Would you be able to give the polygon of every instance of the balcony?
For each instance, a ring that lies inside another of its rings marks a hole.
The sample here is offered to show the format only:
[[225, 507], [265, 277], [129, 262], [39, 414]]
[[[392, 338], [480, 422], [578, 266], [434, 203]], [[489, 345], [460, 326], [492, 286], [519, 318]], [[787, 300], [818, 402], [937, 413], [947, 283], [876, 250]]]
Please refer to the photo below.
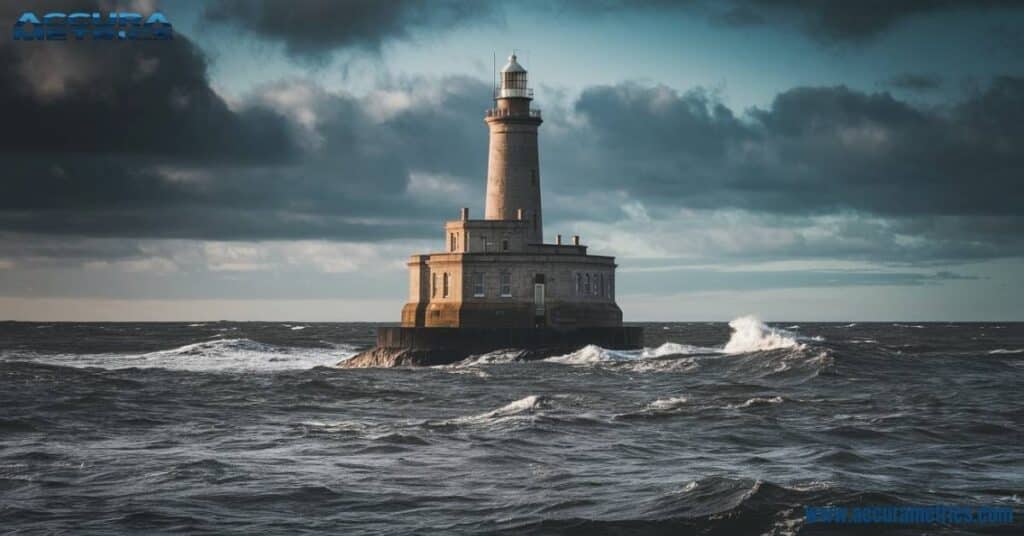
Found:
[[532, 99], [534, 95], [534, 92], [532, 88], [519, 88], [506, 87], [502, 88], [495, 88], [494, 93], [494, 98], [528, 98]]
[[541, 110], [537, 109], [529, 109], [527, 114], [515, 112], [509, 109], [492, 108], [486, 110], [485, 114], [487, 118], [512, 117], [527, 117], [541, 119], [542, 117]]

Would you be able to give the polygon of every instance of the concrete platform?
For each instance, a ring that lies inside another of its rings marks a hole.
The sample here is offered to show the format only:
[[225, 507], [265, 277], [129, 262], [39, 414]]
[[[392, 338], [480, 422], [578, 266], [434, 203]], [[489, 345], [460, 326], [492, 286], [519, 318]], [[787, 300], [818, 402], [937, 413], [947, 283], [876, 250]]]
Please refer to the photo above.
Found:
[[378, 328], [376, 347], [339, 363], [338, 367], [353, 368], [414, 366], [429, 366], [455, 363], [470, 356], [506, 349], [523, 350], [523, 359], [539, 359], [569, 353], [590, 344], [610, 349], [638, 349], [643, 347], [643, 328], [632, 326], [622, 327], [586, 327], [565, 329], [547, 328], [450, 328], [386, 327]]

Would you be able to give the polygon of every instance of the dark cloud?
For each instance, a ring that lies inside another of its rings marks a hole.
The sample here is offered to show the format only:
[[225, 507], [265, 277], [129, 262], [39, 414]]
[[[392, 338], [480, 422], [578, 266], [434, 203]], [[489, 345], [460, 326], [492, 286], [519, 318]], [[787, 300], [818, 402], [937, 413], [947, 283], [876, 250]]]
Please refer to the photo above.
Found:
[[916, 92], [926, 92], [938, 89], [942, 86], [942, 79], [935, 75], [906, 73], [889, 78], [884, 84], [888, 87]]
[[207, 6], [205, 14], [211, 21], [235, 26], [266, 39], [283, 42], [289, 54], [301, 56], [319, 56], [337, 48], [354, 47], [376, 52], [386, 40], [407, 38], [420, 31], [445, 31], [456, 25], [488, 19], [495, 16], [496, 3], [467, 0], [316, 0], [280, 1], [219, 0]]
[[[207, 161], [281, 161], [295, 153], [285, 119], [263, 109], [245, 108], [233, 111], [209, 86], [204, 55], [185, 37], [179, 34], [173, 41], [145, 42], [32, 42], [7, 40], [0, 42], [0, 104], [11, 127], [0, 132], [0, 154], [14, 155], [97, 154]], [[21, 9], [9, 3], [0, 14], [1, 19], [13, 20]], [[100, 4], [74, 3], [74, 10], [102, 11]], [[61, 3], [49, 3], [47, 9], [61, 9]]]
[[[581, 131], [573, 146], [589, 183], [612, 189], [625, 189], [635, 197], [655, 203], [706, 209], [727, 207], [777, 213], [825, 213], [848, 210], [886, 216], [929, 215], [1024, 215], [1024, 208], [1010, 192], [1020, 192], [1018, 176], [1024, 162], [1024, 78], [1001, 77], [988, 88], [945, 110], [920, 110], [886, 93], [864, 93], [840, 86], [795, 88], [778, 95], [768, 109], [755, 109], [740, 119], [705, 92], [678, 93], [668, 88], [626, 85], [595, 87], [584, 91], [575, 107], [591, 128]], [[570, 168], [559, 168], [556, 173], [570, 175]]]
[[746, 14], [736, 20], [744, 24], [762, 22], [794, 23], [812, 36], [829, 41], [859, 41], [873, 37], [904, 21], [918, 16], [945, 11], [973, 11], [992, 8], [1020, 8], [1022, 3], [1011, 0], [984, 0], [967, 3], [954, 0], [906, 0], [900, 1], [876, 0], [844, 1], [832, 2], [812, 0], [732, 0], [733, 7], [729, 8], [729, 12]]
[[[385, 94], [381, 102], [325, 93], [306, 83], [281, 83], [263, 87], [249, 98], [249, 107], [270, 118], [282, 114], [293, 118], [282, 130], [289, 146], [306, 144], [294, 159], [265, 161], [226, 157], [212, 160], [132, 154], [124, 147], [79, 151], [57, 146], [49, 152], [14, 151], [0, 157], [5, 165], [5, 196], [0, 197], [0, 230], [63, 235], [249, 240], [316, 238], [368, 241], [372, 240], [432, 236], [445, 216], [454, 216], [465, 191], [483, 197], [483, 182], [470, 179], [482, 175], [486, 165], [486, 133], [478, 97], [487, 93], [486, 84], [459, 77], [416, 85], [445, 88], [424, 105], [388, 111]], [[316, 127], [300, 125], [297, 116], [305, 112], [315, 115]], [[400, 85], [389, 89], [396, 95], [408, 97], [414, 88]], [[410, 178], [417, 174], [425, 178], [421, 188], [410, 188]], [[75, 123], [73, 129], [88, 128]]]
[[[556, 11], [577, 14], [613, 14], [624, 11], [642, 11], [655, 12], [662, 16], [682, 13], [703, 16], [714, 22], [730, 26], [774, 25], [786, 28], [794, 28], [820, 41], [834, 43], [854, 43], [866, 41], [881, 34], [903, 22], [926, 15], [941, 13], [965, 13], [993, 9], [1024, 9], [1024, 4], [1016, 0], [977, 0], [970, 2], [951, 0], [869, 0], [847, 1], [803, 0], [562, 0], [553, 4]], [[551, 9], [551, 2], [537, 2], [536, 6]]]

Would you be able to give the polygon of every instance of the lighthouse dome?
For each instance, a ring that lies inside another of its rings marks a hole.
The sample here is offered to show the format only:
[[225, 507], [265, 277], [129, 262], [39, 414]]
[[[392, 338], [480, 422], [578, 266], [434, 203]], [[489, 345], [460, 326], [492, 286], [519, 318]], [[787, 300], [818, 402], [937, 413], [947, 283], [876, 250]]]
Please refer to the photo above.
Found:
[[508, 58], [508, 62], [501, 70], [502, 73], [525, 73], [526, 71], [517, 61], [517, 56], [513, 54]]

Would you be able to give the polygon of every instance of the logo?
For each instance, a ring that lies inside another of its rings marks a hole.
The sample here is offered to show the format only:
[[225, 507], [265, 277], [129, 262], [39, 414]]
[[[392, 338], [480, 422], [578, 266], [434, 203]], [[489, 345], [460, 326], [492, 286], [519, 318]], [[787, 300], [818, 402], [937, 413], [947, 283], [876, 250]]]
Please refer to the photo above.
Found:
[[13, 25], [13, 41], [62, 41], [75, 40], [112, 41], [135, 40], [173, 40], [173, 26], [161, 12], [154, 12], [144, 20], [142, 14], [130, 12], [109, 12], [105, 18], [100, 12], [78, 12], [67, 14], [60, 12], [47, 12], [40, 18], [33, 12], [23, 12]]

